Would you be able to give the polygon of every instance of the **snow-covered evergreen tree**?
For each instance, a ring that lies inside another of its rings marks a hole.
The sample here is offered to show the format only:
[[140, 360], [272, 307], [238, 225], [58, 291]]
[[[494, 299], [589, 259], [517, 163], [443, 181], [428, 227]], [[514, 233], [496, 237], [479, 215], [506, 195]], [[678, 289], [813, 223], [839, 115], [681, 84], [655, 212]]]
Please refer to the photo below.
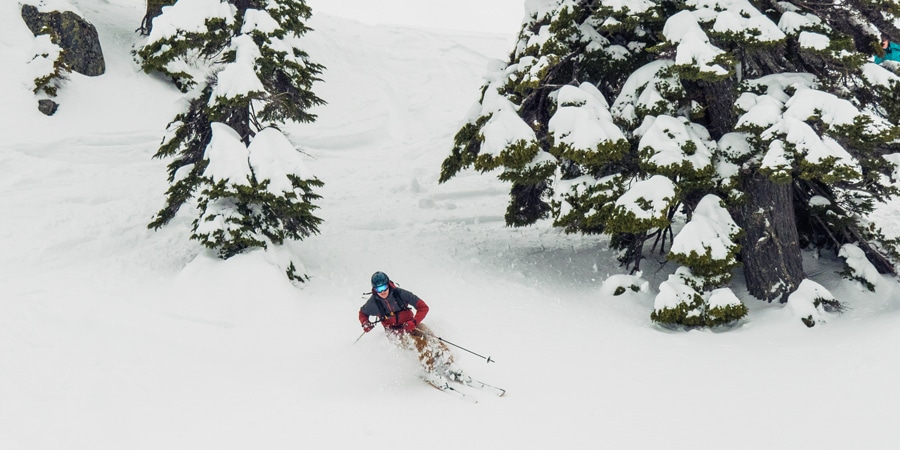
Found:
[[702, 325], [714, 326], [735, 321], [747, 315], [747, 309], [727, 286], [732, 276], [732, 269], [738, 265], [736, 257], [740, 247], [735, 243], [740, 230], [717, 196], [710, 194], [701, 199], [693, 212], [691, 219], [674, 238], [668, 258], [683, 265], [663, 284], [669, 284], [672, 292], [687, 292], [690, 296], [671, 296], [661, 287], [651, 318], [658, 322], [697, 326]]
[[[867, 0], [839, 2], [720, 0], [527, 0], [527, 17], [509, 62], [491, 75], [442, 167], [442, 183], [470, 166], [482, 172], [497, 170], [512, 185], [506, 223], [517, 227], [550, 217], [569, 232], [607, 233], [622, 262], [636, 270], [646, 249], [663, 252], [671, 240], [703, 241], [685, 236], [710, 227], [729, 231], [716, 237], [726, 254], [720, 258], [676, 250], [669, 255], [692, 274], [671, 283], [685, 286], [685, 279], [703, 278], [699, 290], [671, 296], [694, 308], [702, 305], [703, 292], [726, 285], [729, 270], [740, 260], [750, 293], [761, 299], [785, 301], [803, 279], [801, 247], [838, 249], [845, 243], [856, 243], [881, 273], [896, 273], [898, 242], [887, 239], [866, 216], [882, 201], [898, 193], [894, 180], [898, 133], [900, 77], [869, 61], [878, 50], [881, 32], [897, 38], [898, 3]], [[696, 222], [698, 203], [712, 193], [722, 200], [728, 212], [704, 216], [705, 227]], [[725, 224], [733, 219], [740, 228], [740, 235]], [[673, 236], [682, 219], [689, 225]]]
[[736, 257], [740, 247], [735, 242], [740, 230], [717, 196], [711, 194], [704, 197], [693, 210], [691, 219], [674, 239], [668, 257], [672, 260], [691, 268], [695, 275], [700, 276], [702, 281], [699, 288], [705, 290], [726, 285], [731, 281], [732, 270], [738, 263]]
[[299, 45], [299, 39], [308, 30], [303, 21], [312, 14], [303, 0], [179, 0], [154, 19], [147, 40], [136, 52], [145, 71], [156, 71], [168, 75], [191, 99], [188, 109], [174, 119], [156, 157], [170, 158], [168, 202], [149, 226], [156, 229], [169, 222], [185, 202], [196, 197], [199, 213], [194, 223], [192, 237], [227, 258], [250, 248], [283, 243], [285, 239], [302, 239], [318, 231], [321, 220], [313, 214], [316, 188], [323, 184], [305, 170], [299, 152], [276, 127], [287, 121], [309, 122], [316, 118], [307, 110], [324, 102], [310, 90], [323, 67], [310, 61]]

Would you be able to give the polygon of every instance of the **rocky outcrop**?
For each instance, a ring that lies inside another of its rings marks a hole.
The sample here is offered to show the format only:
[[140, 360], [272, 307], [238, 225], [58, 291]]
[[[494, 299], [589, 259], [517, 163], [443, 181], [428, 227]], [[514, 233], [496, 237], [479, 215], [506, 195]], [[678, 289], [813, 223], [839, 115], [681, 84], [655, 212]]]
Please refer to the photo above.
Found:
[[40, 112], [48, 116], [52, 116], [56, 111], [58, 107], [58, 104], [52, 100], [48, 99], [43, 99], [38, 101], [38, 108]]
[[95, 76], [102, 75], [105, 71], [105, 63], [96, 28], [90, 23], [71, 11], [63, 11], [41, 12], [35, 7], [31, 5], [23, 5], [21, 15], [26, 24], [35, 36], [49, 34], [54, 37], [54, 41], [63, 51], [63, 62], [69, 70], [88, 76]]

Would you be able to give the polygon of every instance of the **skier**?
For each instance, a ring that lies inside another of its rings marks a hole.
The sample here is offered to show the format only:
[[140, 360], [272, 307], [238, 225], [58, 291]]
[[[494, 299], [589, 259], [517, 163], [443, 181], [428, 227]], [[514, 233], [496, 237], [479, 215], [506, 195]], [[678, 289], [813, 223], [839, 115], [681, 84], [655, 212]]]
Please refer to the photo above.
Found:
[[886, 35], [882, 35], [882, 48], [884, 49], [885, 53], [883, 57], [875, 55], [874, 60], [875, 63], [880, 64], [886, 61], [891, 61], [900, 62], [900, 44], [895, 43], [890, 41]]
[[[371, 276], [372, 295], [360, 309], [359, 319], [365, 332], [373, 330], [375, 324], [369, 320], [370, 315], [378, 317], [383, 327], [390, 330], [412, 332], [428, 313], [429, 309], [426, 303], [410, 291], [398, 288], [385, 273], [378, 271]], [[410, 309], [410, 305], [415, 309], [415, 316]]]
[[[370, 319], [374, 315], [384, 328], [389, 338], [402, 348], [417, 351], [419, 360], [425, 372], [425, 380], [437, 386], [446, 385], [447, 380], [458, 380], [462, 375], [460, 370], [455, 367], [451, 352], [422, 322], [429, 310], [427, 303], [411, 292], [397, 287], [384, 272], [377, 271], [371, 277], [372, 294], [359, 311], [359, 320], [365, 332], [371, 331], [375, 325]], [[415, 315], [409, 308], [415, 309]]]

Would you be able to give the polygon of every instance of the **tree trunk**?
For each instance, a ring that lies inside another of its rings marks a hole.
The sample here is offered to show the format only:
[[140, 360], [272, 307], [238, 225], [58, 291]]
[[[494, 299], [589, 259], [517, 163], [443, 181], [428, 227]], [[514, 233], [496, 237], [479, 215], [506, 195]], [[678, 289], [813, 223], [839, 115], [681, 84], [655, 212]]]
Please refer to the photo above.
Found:
[[777, 184], [764, 175], [755, 172], [742, 177], [741, 188], [746, 197], [736, 214], [736, 220], [745, 233], [741, 241], [741, 257], [749, 293], [757, 298], [768, 301], [778, 298], [780, 302], [786, 302], [788, 295], [796, 289], [805, 277], [803, 270], [790, 184]]
[[737, 113], [734, 105], [736, 100], [736, 82], [733, 76], [726, 80], [714, 82], [702, 81], [697, 81], [698, 102], [706, 106], [706, 126], [713, 139], [717, 140], [727, 133], [732, 131], [737, 121]]
[[173, 5], [176, 0], [147, 0], [146, 5], [146, 11], [140, 28], [139, 29], [142, 35], [148, 35], [152, 29], [152, 20], [162, 13], [162, 7], [165, 6]]

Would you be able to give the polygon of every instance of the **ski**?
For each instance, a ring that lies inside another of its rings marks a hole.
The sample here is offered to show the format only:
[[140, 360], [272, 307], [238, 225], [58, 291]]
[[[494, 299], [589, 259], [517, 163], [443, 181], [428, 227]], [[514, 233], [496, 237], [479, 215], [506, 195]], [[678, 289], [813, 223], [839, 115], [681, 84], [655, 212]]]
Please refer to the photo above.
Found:
[[477, 380], [457, 369], [451, 369], [446, 372], [446, 377], [451, 381], [473, 388], [489, 392], [501, 398], [506, 393], [505, 389], [485, 383], [479, 380]]
[[455, 388], [445, 381], [441, 383], [442, 382], [433, 382], [427, 379], [424, 379], [429, 385], [442, 392], [446, 393], [462, 400], [467, 401], [473, 403], [478, 403], [478, 400]]
[[503, 397], [507, 391], [505, 389], [482, 382], [474, 379], [468, 376], [466, 376], [461, 379], [455, 381], [465, 386], [484, 391], [492, 393], [498, 397]]

